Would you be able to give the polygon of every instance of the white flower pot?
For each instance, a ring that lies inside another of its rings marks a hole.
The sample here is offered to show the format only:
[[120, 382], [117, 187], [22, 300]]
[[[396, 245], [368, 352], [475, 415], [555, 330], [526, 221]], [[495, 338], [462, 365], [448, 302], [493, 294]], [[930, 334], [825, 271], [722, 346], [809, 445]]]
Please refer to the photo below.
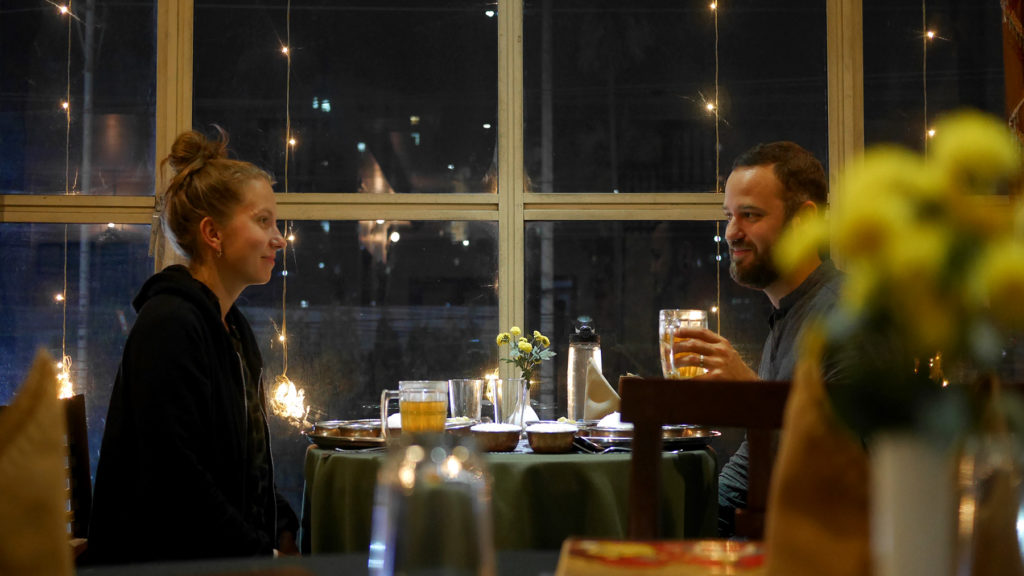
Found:
[[942, 449], [917, 434], [895, 432], [882, 434], [872, 443], [870, 451], [871, 473], [871, 547], [874, 576], [951, 576], [954, 562], [956, 505], [954, 486], [954, 459], [952, 450]]

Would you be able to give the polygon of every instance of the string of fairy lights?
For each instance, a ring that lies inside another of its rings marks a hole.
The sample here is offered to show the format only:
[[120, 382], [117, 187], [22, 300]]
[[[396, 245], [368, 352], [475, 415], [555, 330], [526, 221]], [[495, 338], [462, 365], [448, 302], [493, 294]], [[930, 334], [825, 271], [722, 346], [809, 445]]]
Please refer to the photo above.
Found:
[[[295, 384], [287, 375], [289, 338], [287, 327], [288, 247], [294, 248], [295, 237], [292, 221], [285, 221], [286, 243], [283, 256], [282, 273], [281, 326], [277, 336], [282, 349], [283, 366], [282, 373], [276, 377], [274, 390], [272, 396], [272, 406], [279, 415], [304, 423], [310, 409], [305, 403], [305, 391], [297, 388]], [[285, 132], [283, 193], [289, 193], [289, 167], [293, 150], [297, 145], [297, 140], [293, 131], [291, 119], [291, 103], [290, 99], [292, 70], [291, 9], [291, 0], [288, 0], [286, 6], [286, 21], [285, 40], [280, 50], [286, 60], [285, 105]]]
[[[721, 155], [720, 128], [721, 121], [719, 103], [720, 92], [719, 73], [720, 58], [719, 47], [719, 37], [718, 2], [711, 2], [709, 6], [712, 13], [714, 24], [714, 101], [706, 105], [707, 109], [714, 114], [715, 132], [715, 167], [714, 174], [716, 195], [724, 193], [721, 186], [720, 153]], [[721, 249], [722, 240], [721, 227], [721, 220], [715, 219], [715, 247], [716, 251], [715, 282], [715, 302], [710, 311], [715, 316], [715, 333], [721, 333], [721, 316], [720, 312], [721, 294], [721, 264], [722, 260]]]
[[924, 129], [923, 146], [925, 153], [927, 150], [929, 141], [935, 134], [935, 129], [930, 126], [928, 111], [928, 95], [927, 72], [928, 52], [930, 43], [935, 39], [940, 38], [933, 29], [929, 29], [927, 22], [927, 11], [926, 0], [922, 0], [921, 6], [922, 28], [922, 91], [923, 113], [923, 125]]
[[[74, 395], [74, 384], [71, 378], [72, 359], [67, 352], [67, 290], [68, 268], [68, 245], [69, 225], [64, 223], [63, 238], [63, 275], [61, 292], [55, 295], [55, 300], [61, 305], [62, 313], [61, 336], [61, 359], [56, 363], [57, 374], [58, 394], [59, 398], [68, 398]], [[49, 2], [58, 9], [58, 13], [67, 20], [65, 93], [60, 105], [65, 117], [65, 156], [64, 189], [65, 195], [71, 195], [73, 188], [71, 176], [70, 146], [71, 132], [71, 72], [72, 20], [77, 18], [71, 10], [71, 0], [65, 6]]]

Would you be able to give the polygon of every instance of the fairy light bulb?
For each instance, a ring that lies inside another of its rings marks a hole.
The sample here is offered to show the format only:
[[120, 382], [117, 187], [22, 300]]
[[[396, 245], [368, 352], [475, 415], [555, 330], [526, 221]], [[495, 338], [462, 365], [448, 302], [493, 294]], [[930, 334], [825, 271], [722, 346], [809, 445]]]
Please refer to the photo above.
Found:
[[929, 39], [934, 39], [936, 35], [934, 31], [930, 30], [926, 32], [926, 37]]
[[69, 102], [65, 101], [62, 101], [61, 104], [61, 108], [65, 110], [68, 110], [69, 108]]
[[929, 138], [933, 138], [935, 136], [936, 132], [937, 131], [933, 128], [927, 130], [927, 135]]
[[714, 11], [717, 10], [717, 4], [716, 2], [712, 2], [709, 6], [710, 10]]
[[68, 14], [69, 10], [67, 6], [62, 5], [58, 7], [58, 9], [61, 15], [65, 15]]
[[706, 103], [705, 107], [708, 112], [712, 112], [716, 109], [714, 103], [709, 102], [707, 103]]
[[288, 242], [294, 242], [296, 239], [295, 235], [292, 233], [290, 233], [287, 238]]
[[283, 333], [278, 336], [278, 340], [283, 343], [284, 342], [286, 341], [286, 337]]
[[282, 46], [281, 50], [282, 54], [287, 55], [290, 53], [288, 46]]
[[64, 295], [61, 293], [59, 293], [54, 296], [54, 300], [57, 302], [63, 302], [64, 300]]
[[288, 139], [288, 142], [289, 146], [294, 147], [296, 146], [297, 142], [297, 140], [293, 137], [292, 137]]

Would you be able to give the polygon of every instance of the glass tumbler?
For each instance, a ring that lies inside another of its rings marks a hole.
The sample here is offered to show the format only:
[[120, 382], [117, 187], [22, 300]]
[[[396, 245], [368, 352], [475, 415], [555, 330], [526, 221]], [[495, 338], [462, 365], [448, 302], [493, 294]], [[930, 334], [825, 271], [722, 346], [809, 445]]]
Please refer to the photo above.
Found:
[[424, 434], [390, 452], [379, 470], [375, 492], [368, 568], [370, 576], [424, 576], [440, 574], [455, 576], [492, 576], [496, 575], [491, 508], [491, 481], [482, 459], [473, 447], [471, 439], [441, 434]]

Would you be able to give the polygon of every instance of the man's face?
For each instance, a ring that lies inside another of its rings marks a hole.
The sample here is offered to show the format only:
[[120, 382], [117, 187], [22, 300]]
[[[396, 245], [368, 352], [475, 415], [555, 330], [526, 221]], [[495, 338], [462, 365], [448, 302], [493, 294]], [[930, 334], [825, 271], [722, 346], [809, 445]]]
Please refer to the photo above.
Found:
[[725, 237], [729, 245], [730, 263], [730, 274], [737, 283], [746, 287], [763, 290], [780, 278], [772, 259], [772, 247], [779, 237], [787, 221], [783, 199], [783, 187], [774, 174], [772, 165], [761, 166], [738, 168], [731, 173], [725, 187], [723, 210], [728, 221]]

